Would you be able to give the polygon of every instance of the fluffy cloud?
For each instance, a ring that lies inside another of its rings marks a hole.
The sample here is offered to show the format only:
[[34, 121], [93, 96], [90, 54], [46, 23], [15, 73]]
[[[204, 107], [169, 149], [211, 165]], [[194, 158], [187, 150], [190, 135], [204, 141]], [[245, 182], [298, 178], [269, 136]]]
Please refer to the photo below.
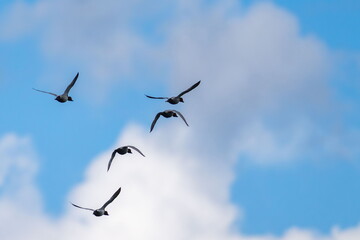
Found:
[[[359, 135], [346, 128], [340, 126], [343, 105], [334, 99], [329, 76], [334, 65], [332, 52], [314, 36], [301, 34], [296, 19], [289, 13], [271, 4], [265, 3], [255, 5], [245, 11], [233, 2], [228, 0], [226, 4], [220, 3], [211, 7], [198, 9], [196, 13], [178, 21], [170, 26], [165, 58], [171, 67], [172, 90], [185, 88], [199, 79], [203, 80], [196, 93], [185, 97], [193, 103], [184, 105], [184, 114], [193, 118], [189, 122], [196, 126], [196, 135], [201, 137], [208, 136], [206, 141], [213, 141], [212, 148], [216, 150], [232, 146], [232, 154], [241, 154], [258, 163], [265, 164], [296, 159], [300, 156], [308, 158], [331, 157], [352, 158], [358, 154], [357, 149], [347, 144], [353, 138], [359, 139]], [[199, 138], [194, 138], [193, 144], [203, 145]]]
[[[11, 201], [15, 201], [24, 208], [29, 207], [33, 209], [37, 209], [40, 207], [39, 202], [39, 193], [33, 186], [33, 179], [37, 170], [37, 165], [34, 160], [36, 157], [30, 139], [27, 137], [20, 137], [14, 134], [10, 134], [3, 136], [0, 140], [0, 179], [1, 193], [9, 197]], [[24, 198], [26, 195], [26, 201]]]
[[[212, 148], [216, 151], [230, 145], [234, 154], [243, 154], [260, 163], [282, 161], [294, 158], [309, 147], [309, 141], [317, 136], [309, 131], [309, 127], [322, 125], [322, 120], [333, 114], [328, 107], [332, 102], [326, 77], [331, 66], [330, 53], [314, 36], [301, 36], [296, 20], [288, 13], [270, 4], [258, 4], [244, 12], [235, 3], [229, 6], [220, 4], [213, 7], [200, 10], [195, 14], [172, 25], [169, 31], [169, 40], [166, 46], [167, 61], [171, 63], [171, 76], [173, 80], [172, 89], [181, 89], [199, 79], [204, 80], [195, 95], [188, 94], [187, 98], [191, 99], [192, 104], [184, 106], [184, 112], [193, 117], [190, 122], [196, 126], [198, 136], [209, 136], [206, 141], [213, 141]], [[194, 144], [202, 145], [198, 138], [194, 138]], [[239, 9], [240, 14], [234, 14], [233, 9]]]
[[[1, 160], [0, 165], [0, 207], [1, 211], [0, 222], [0, 239], [20, 239], [24, 237], [28, 234], [35, 239], [41, 234], [41, 228], [45, 227], [50, 224], [41, 216], [42, 208], [41, 196], [34, 182], [37, 170], [37, 161], [36, 155], [29, 137], [20, 137], [14, 134], [7, 134], [0, 139], [0, 156]], [[39, 232], [34, 232], [35, 228]], [[21, 231], [18, 230], [21, 225]]]
[[[246, 236], [235, 230], [234, 225], [235, 219], [241, 217], [240, 213], [234, 206], [229, 203], [228, 190], [231, 179], [217, 173], [211, 168], [212, 162], [208, 162], [208, 156], [205, 152], [202, 158], [191, 157], [189, 153], [177, 150], [178, 145], [186, 145], [188, 134], [173, 126], [167, 126], [157, 130], [158, 135], [149, 134], [141, 127], [133, 125], [128, 127], [112, 147], [95, 157], [90, 166], [86, 170], [83, 181], [73, 188], [68, 197], [69, 201], [76, 203], [85, 207], [96, 208], [101, 206], [113, 193], [121, 185], [122, 191], [118, 198], [108, 206], [110, 217], [95, 218], [91, 212], [75, 208], [68, 203], [64, 214], [57, 219], [51, 219], [38, 208], [36, 210], [24, 202], [14, 201], [15, 197], [6, 193], [0, 197], [0, 206], [3, 212], [0, 216], [0, 238], [12, 240], [25, 239], [55, 239], [69, 240], [82, 238], [91, 239], [105, 238], [110, 239], [164, 239], [243, 240], [348, 240], [357, 239], [360, 235], [360, 226], [344, 230], [336, 228], [332, 230], [329, 236], [324, 236], [312, 231], [293, 228], [285, 232], [283, 236]], [[126, 144], [132, 144], [140, 148], [146, 156], [145, 158], [136, 153], [121, 156], [117, 155], [109, 172], [105, 170], [113, 148]], [[1, 156], [15, 148], [30, 148], [29, 141], [13, 136], [2, 138]], [[27, 167], [28, 171], [22, 171], [16, 175], [21, 179], [26, 178], [29, 182], [15, 185], [14, 190], [24, 189], [22, 185], [34, 187], [32, 168]], [[169, 141], [163, 137], [169, 132], [183, 135], [182, 140], [176, 141]], [[36, 166], [36, 159], [27, 157], [28, 166]], [[25, 192], [21, 197], [27, 201], [34, 193]], [[9, 167], [5, 174], [13, 173]], [[39, 199], [31, 204], [39, 204]], [[32, 178], [27, 178], [30, 171]]]
[[[204, 154], [204, 159], [196, 159], [189, 153], [176, 150], [178, 144], [185, 145], [182, 141], [169, 141], [159, 136], [148, 135], [147, 130], [131, 125], [112, 148], [96, 157], [86, 171], [83, 182], [73, 189], [69, 196], [68, 200], [83, 206], [93, 208], [100, 207], [113, 193], [118, 187], [122, 185], [122, 192], [119, 196], [108, 208], [111, 217], [96, 218], [89, 212], [75, 208], [69, 204], [63, 216], [56, 220], [50, 220], [40, 209], [34, 210], [28, 203], [26, 208], [22, 203], [7, 201], [9, 195], [3, 194], [0, 203], [2, 209], [6, 209], [0, 217], [1, 233], [5, 239], [76, 239], [80, 238], [95, 239], [101, 237], [135, 239], [231, 239], [236, 236], [230, 231], [237, 214], [236, 209], [229, 203], [228, 192], [229, 178], [215, 177], [215, 171], [210, 178], [211, 169], [205, 166], [207, 154]], [[132, 144], [138, 147], [146, 154], [145, 158], [136, 153], [116, 157], [109, 172], [105, 171], [112, 149], [125, 144]], [[1, 153], [10, 151], [13, 147], [6, 144]], [[166, 134], [171, 129], [159, 129], [158, 133]], [[32, 194], [25, 192], [22, 198], [28, 200]], [[20, 190], [25, 183], [21, 183], [13, 187]], [[18, 225], [25, 226], [21, 231], [15, 231]], [[30, 159], [26, 160], [34, 166], [36, 161]], [[16, 176], [22, 178], [26, 171]], [[7, 170], [6, 174], [13, 171]]]
[[[106, 173], [106, 166], [112, 151], [105, 152], [98, 157], [88, 169], [83, 183], [70, 194], [71, 200], [83, 205], [98, 206], [108, 198], [119, 186], [123, 187], [120, 196], [109, 209], [111, 220], [98, 229], [99, 235], [111, 232], [118, 236], [129, 239], [185, 239], [189, 238], [196, 239], [227, 239], [231, 234], [228, 229], [236, 217], [236, 210], [229, 204], [228, 191], [229, 179], [225, 180], [220, 177], [210, 177], [206, 175], [211, 171], [204, 164], [206, 160], [193, 158], [189, 153], [176, 150], [179, 142], [166, 140], [159, 136], [148, 135], [147, 130], [133, 126], [126, 131], [114, 147], [129, 144], [139, 147], [146, 156], [146, 159], [135, 153], [131, 155], [117, 156], [114, 161], [109, 173]], [[98, 219], [89, 218], [89, 213], [72, 208], [68, 211], [77, 218], [88, 222], [91, 228], [97, 228]], [[164, 134], [169, 131], [158, 129]], [[89, 237], [93, 234], [89, 233]]]
[[1, 10], [0, 27], [0, 40], [11, 40], [16, 39], [24, 35], [33, 33], [38, 27], [41, 21], [46, 15], [46, 5], [39, 3], [34, 5], [21, 1], [16, 1], [15, 3], [7, 6]]

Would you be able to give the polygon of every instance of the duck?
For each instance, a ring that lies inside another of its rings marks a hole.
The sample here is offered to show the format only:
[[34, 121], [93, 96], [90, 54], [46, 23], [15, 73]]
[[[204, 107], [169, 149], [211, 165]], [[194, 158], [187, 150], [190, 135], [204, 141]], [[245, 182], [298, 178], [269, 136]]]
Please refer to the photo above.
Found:
[[150, 96], [145, 94], [146, 97], [153, 99], [167, 99], [166, 102], [167, 102], [174, 105], [179, 103], [180, 102], [184, 103], [184, 101], [182, 97], [185, 94], [189, 92], [195, 88], [200, 84], [201, 80], [199, 81], [186, 90], [180, 93], [179, 95], [171, 97], [156, 97]]
[[73, 206], [78, 208], [86, 210], [93, 211], [93, 215], [99, 217], [104, 215], [109, 216], [109, 213], [104, 209], [120, 194], [121, 190], [121, 186], [111, 197], [101, 208], [97, 209], [85, 208], [77, 205], [73, 203], [71, 203]]
[[178, 111], [174, 110], [165, 110], [165, 111], [157, 113], [157, 114], [154, 119], [151, 125], [150, 131], [151, 133], [156, 123], [160, 116], [162, 116], [166, 118], [175, 117], [176, 117], [180, 116], [183, 120], [187, 126], [189, 126], [186, 120], [182, 114]]
[[51, 94], [57, 98], [54, 99], [61, 103], [64, 103], [68, 101], [73, 101], [72, 97], [68, 95], [69, 93], [69, 92], [74, 85], [78, 78], [79, 74], [78, 72], [72, 81], [67, 87], [63, 94], [59, 95], [58, 95], [54, 93], [49, 92], [40, 90], [34, 88], [32, 89], [43, 93]]
[[108, 165], [107, 171], [109, 171], [111, 164], [116, 154], [117, 153], [121, 155], [123, 155], [127, 153], [132, 153], [131, 149], [135, 150], [136, 151], [142, 155], [144, 157], [146, 156], [137, 148], [133, 146], [129, 145], [126, 146], [123, 146], [118, 148], [113, 151], [110, 159]]

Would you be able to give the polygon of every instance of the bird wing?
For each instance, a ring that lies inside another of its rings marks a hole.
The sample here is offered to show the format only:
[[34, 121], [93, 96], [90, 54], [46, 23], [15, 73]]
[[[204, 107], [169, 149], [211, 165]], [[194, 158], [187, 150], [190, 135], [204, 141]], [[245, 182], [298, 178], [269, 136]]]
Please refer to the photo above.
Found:
[[79, 74], [78, 72], [72, 81], [68, 86], [64, 92], [64, 94], [68, 95], [68, 94], [70, 90], [74, 85], [77, 80], [77, 79], [79, 75]]
[[108, 205], [119, 195], [121, 191], [121, 186], [112, 196], [101, 208], [101, 209], [105, 209], [107, 206]]
[[182, 114], [178, 111], [174, 110], [171, 110], [174, 112], [178, 114], [183, 120], [187, 126], [189, 126], [186, 120]]
[[116, 152], [116, 150], [114, 150], [108, 163], [108, 166], [107, 171], [109, 171], [111, 164], [115, 156]]
[[57, 94], [45, 91], [40, 90], [33, 88], [33, 90], [34, 90], [45, 93], [50, 94], [54, 96], [59, 96]]
[[177, 97], [180, 97], [185, 94], [197, 87], [200, 83], [202, 81], [199, 81], [186, 90], [180, 93]]
[[168, 99], [168, 97], [153, 97], [145, 94], [146, 97], [154, 99]]
[[92, 211], [96, 211], [94, 209], [86, 208], [79, 206], [73, 203], [71, 203], [72, 205], [78, 208]]
[[152, 131], [156, 123], [159, 118], [161, 113], [160, 112], [158, 113], [157, 114], [154, 119], [151, 125], [150, 133]]
[[128, 146], [125, 147], [131, 148], [135, 150], [140, 153], [144, 158], [146, 156], [137, 148], [133, 146], [128, 145]]

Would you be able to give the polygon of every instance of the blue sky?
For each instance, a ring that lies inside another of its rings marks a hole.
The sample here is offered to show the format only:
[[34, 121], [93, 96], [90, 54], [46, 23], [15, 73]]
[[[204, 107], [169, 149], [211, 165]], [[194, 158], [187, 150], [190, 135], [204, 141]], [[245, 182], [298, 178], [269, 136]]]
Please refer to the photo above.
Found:
[[[359, 46], [359, 33], [353, 29], [360, 20], [357, 13], [360, 7], [358, 2], [354, 0], [337, 1], [333, 0], [328, 1], [324, 0], [312, 1], [308, 0], [298, 1], [273, 0], [275, 1], [270, 1], [286, 9], [294, 14], [301, 22], [301, 32], [314, 34], [326, 42], [327, 45], [334, 49], [345, 50], [358, 50]], [[248, 6], [261, 1], [255, 0], [242, 1]]]
[[[239, 201], [246, 211], [246, 220], [240, 224], [242, 229], [246, 232], [254, 234], [261, 233], [279, 233], [292, 226], [314, 229], [323, 232], [328, 232], [335, 225], [346, 227], [355, 225], [359, 222], [358, 214], [360, 210], [356, 203], [359, 202], [360, 196], [356, 190], [357, 182], [359, 175], [359, 166], [358, 157], [347, 162], [338, 157], [334, 160], [322, 159], [310, 160], [305, 157], [301, 162], [281, 167], [278, 166], [263, 168], [246, 163], [238, 163], [239, 176], [233, 187], [235, 201]], [[337, 69], [338, 73], [334, 75], [335, 94], [342, 100], [344, 104], [349, 104], [351, 109], [343, 113], [343, 119], [348, 125], [352, 125], [355, 129], [359, 128], [359, 116], [358, 111], [351, 111], [359, 105], [359, 64], [354, 61], [353, 55], [358, 55], [360, 46], [360, 32], [355, 29], [360, 22], [358, 11], [360, 7], [360, 3], [354, 0], [338, 1], [286, 1], [278, 0], [272, 2], [292, 13], [299, 21], [302, 34], [310, 34], [315, 36], [325, 43], [328, 48], [339, 54], [348, 54], [348, 59], [340, 61]], [[245, 1], [248, 6], [261, 1]], [[262, 205], [262, 199], [267, 199], [270, 203]]]
[[[38, 169], [34, 173], [29, 170], [32, 193], [41, 210], [36, 213], [42, 224], [54, 224], [48, 219], [73, 222], [77, 219], [68, 203], [72, 199], [81, 200], [81, 193], [91, 198], [101, 183], [110, 183], [105, 174], [106, 162], [111, 151], [120, 144], [139, 144], [159, 158], [154, 164], [157, 177], [170, 177], [161, 171], [174, 168], [162, 159], [181, 167], [172, 174], [184, 180], [160, 181], [158, 195], [170, 199], [178, 198], [176, 191], [162, 192], [168, 184], [185, 189], [188, 179], [195, 180], [189, 192], [199, 194], [188, 206], [209, 206], [209, 212], [226, 212], [219, 221], [225, 226], [213, 239], [259, 236], [265, 240], [269, 234], [283, 239], [293, 239], [288, 233], [293, 228], [309, 231], [337, 240], [332, 234], [334, 228], [359, 230], [360, 195], [357, 190], [360, 173], [358, 142], [360, 126], [359, 121], [360, 33], [356, 30], [360, 22], [360, 3], [354, 0], [259, 1], [159, 1], [154, 5], [141, 1], [136, 2], [107, 0], [103, 5], [96, 2], [32, 0], [28, 1], [0, 1], [0, 89], [1, 95], [0, 156], [7, 158], [0, 169], [0, 199], [19, 201], [17, 196], [27, 196], [28, 191], [22, 192], [27, 183], [17, 181], [13, 169], [20, 168], [27, 177], [27, 168], [11, 159], [27, 159], [27, 153], [34, 153], [27, 161]], [[148, 100], [143, 94], [166, 96], [176, 94], [201, 79], [201, 86], [186, 96], [185, 103], [179, 106], [171, 106], [160, 100]], [[160, 119], [155, 133], [147, 134], [150, 124], [157, 112], [174, 108], [181, 110], [191, 127], [186, 129], [179, 120]], [[35, 92], [32, 88], [61, 93], [78, 71], [80, 76], [71, 93], [75, 101], [61, 104], [53, 100], [52, 96]], [[153, 175], [146, 170], [147, 163], [134, 168], [129, 157], [118, 163], [118, 175], [126, 174], [125, 169], [138, 169], [140, 178], [151, 182]], [[147, 189], [131, 177], [120, 178], [122, 182], [137, 189]], [[10, 133], [16, 136], [15, 153], [7, 142]], [[222, 188], [218, 196], [210, 189], [211, 183]], [[196, 219], [207, 227], [214, 223], [203, 221], [200, 212]], [[98, 165], [103, 168], [98, 181], [95, 170]], [[185, 220], [191, 218], [183, 211], [179, 210]], [[186, 226], [190, 221], [180, 221], [175, 223]], [[131, 204], [131, 209], [142, 208]], [[205, 188], [197, 193], [198, 186]], [[118, 180], [114, 174], [109, 179]], [[211, 239], [205, 233], [203, 239]], [[189, 233], [186, 237], [196, 239]], [[159, 197], [156, 201], [167, 201]]]

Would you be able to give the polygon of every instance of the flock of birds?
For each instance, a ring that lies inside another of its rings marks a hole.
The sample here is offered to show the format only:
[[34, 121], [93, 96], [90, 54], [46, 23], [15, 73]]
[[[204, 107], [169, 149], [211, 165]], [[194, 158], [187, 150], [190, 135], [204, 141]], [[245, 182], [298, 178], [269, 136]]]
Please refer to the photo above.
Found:
[[[78, 78], [79, 74], [78, 72], [72, 81], [61, 95], [33, 88], [34, 90], [52, 95], [56, 97], [55, 100], [61, 103], [64, 103], [68, 101], [73, 101], [72, 97], [68, 95], [70, 91], [75, 84]], [[81, 209], [92, 211], [94, 215], [98, 217], [105, 215], [109, 215], [107, 211], [105, 210], [108, 205], [119, 195], [121, 191], [121, 186], [103, 206], [97, 209], [87, 208], [79, 206], [73, 203], [71, 203], [73, 206]], [[199, 81], [193, 85], [189, 88], [176, 96], [170, 97], [156, 97], [145, 95], [147, 97], [153, 99], [168, 99], [165, 101], [173, 105], [177, 104], [181, 102], [184, 103], [182, 96], [195, 88], [199, 85], [201, 81]], [[173, 110], [167, 110], [157, 113], [152, 123], [150, 129], [150, 133], [154, 129], [155, 125], [161, 115], [166, 118], [181, 116], [179, 117], [184, 121], [187, 126], [189, 126], [185, 118], [179, 111]], [[128, 146], [123, 146], [116, 149], [112, 152], [111, 157], [108, 163], [107, 170], [108, 172], [110, 168], [112, 163], [112, 162], [115, 157], [116, 153], [123, 155], [127, 153], [132, 153], [131, 150], [135, 150], [144, 157], [146, 156], [138, 149], [134, 146], [126, 145]]]

